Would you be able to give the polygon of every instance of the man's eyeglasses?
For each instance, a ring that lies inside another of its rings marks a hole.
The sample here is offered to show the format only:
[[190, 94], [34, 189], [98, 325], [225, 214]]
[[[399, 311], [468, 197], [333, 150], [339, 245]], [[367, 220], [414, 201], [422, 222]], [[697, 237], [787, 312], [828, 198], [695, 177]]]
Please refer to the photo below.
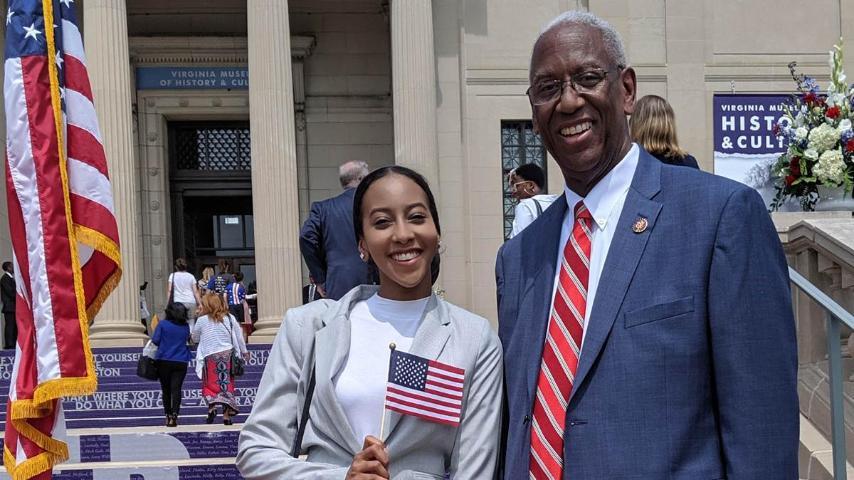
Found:
[[622, 71], [625, 67], [619, 65], [614, 69], [609, 71], [601, 69], [594, 69], [586, 71], [570, 76], [569, 80], [548, 80], [536, 83], [527, 89], [526, 93], [530, 99], [533, 105], [538, 106], [549, 103], [557, 99], [562, 95], [567, 84], [571, 85], [574, 91], [580, 94], [593, 92], [601, 83], [605, 79], [609, 73]]

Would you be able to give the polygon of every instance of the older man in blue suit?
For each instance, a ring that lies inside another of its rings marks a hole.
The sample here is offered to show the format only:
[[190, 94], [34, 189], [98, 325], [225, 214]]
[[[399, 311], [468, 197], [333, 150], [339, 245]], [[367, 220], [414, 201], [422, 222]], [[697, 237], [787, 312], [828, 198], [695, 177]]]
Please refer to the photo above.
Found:
[[355, 189], [361, 181], [369, 172], [368, 164], [363, 161], [351, 161], [339, 166], [339, 179], [344, 191], [340, 195], [312, 204], [309, 215], [300, 232], [300, 249], [313, 281], [322, 297], [337, 300], [357, 285], [373, 283], [368, 265], [360, 258], [353, 226], [353, 204]]
[[504, 244], [497, 259], [499, 333], [504, 347], [507, 402], [503, 479], [608, 479], [679, 480], [718, 479], [797, 479], [798, 419], [795, 333], [785, 259], [777, 236], [759, 194], [740, 184], [696, 170], [669, 166], [658, 161], [630, 140], [626, 116], [632, 113], [636, 90], [636, 74], [627, 62], [620, 37], [609, 24], [589, 13], [569, 12], [555, 19], [536, 40], [531, 60], [529, 96], [535, 129], [563, 172], [566, 193], [521, 234]]

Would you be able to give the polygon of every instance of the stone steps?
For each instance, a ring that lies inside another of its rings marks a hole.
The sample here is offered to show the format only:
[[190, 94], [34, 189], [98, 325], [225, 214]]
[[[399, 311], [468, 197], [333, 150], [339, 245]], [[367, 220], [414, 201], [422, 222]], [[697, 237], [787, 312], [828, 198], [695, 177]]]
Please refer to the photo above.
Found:
[[[178, 428], [166, 428], [159, 383], [136, 377], [136, 364], [142, 348], [115, 348], [93, 349], [100, 386], [95, 394], [68, 398], [63, 401], [70, 455], [69, 461], [57, 467], [53, 479], [62, 480], [237, 480], [242, 479], [234, 465], [240, 426], [250, 412], [269, 351], [268, 345], [250, 345], [251, 357], [244, 376], [237, 379], [236, 390], [241, 413], [235, 417], [233, 426], [222, 426], [222, 416], [218, 415], [215, 425], [205, 424], [207, 409], [201, 395], [201, 380], [196, 377], [192, 361], [183, 385], [182, 408]], [[6, 411], [5, 407], [12, 368], [12, 351], [0, 352], [0, 429], [5, 429]], [[0, 474], [0, 479], [9, 478], [4, 474]]]

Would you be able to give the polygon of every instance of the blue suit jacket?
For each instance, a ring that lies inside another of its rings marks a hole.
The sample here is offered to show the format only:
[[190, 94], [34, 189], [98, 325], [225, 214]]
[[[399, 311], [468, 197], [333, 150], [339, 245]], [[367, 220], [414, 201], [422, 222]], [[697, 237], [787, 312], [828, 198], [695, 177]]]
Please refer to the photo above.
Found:
[[[786, 263], [778, 237], [758, 193], [738, 183], [693, 169], [664, 165], [641, 149], [639, 163], [615, 233], [594, 300], [567, 413], [565, 436], [565, 477], [574, 480], [631, 479], [763, 479], [798, 479], [797, 459], [799, 422], [796, 389], [796, 341]], [[529, 227], [502, 247], [497, 260], [499, 333], [504, 349], [507, 403], [504, 479], [528, 479], [531, 415], [549, 313], [561, 225], [567, 206], [562, 197]], [[633, 233], [632, 225], [639, 216], [647, 219], [648, 227], [641, 233]]]
[[338, 300], [350, 290], [358, 285], [372, 283], [368, 265], [360, 259], [353, 224], [353, 205], [355, 189], [348, 189], [336, 197], [313, 203], [308, 217], [300, 231], [300, 248], [302, 255], [315, 282], [324, 286], [328, 299]]

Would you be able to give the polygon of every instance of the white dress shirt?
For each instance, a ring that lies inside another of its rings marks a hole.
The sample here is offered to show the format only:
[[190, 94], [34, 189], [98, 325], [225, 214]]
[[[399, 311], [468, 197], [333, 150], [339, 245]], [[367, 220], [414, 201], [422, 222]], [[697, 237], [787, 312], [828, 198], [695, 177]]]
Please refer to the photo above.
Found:
[[542, 211], [544, 211], [560, 196], [556, 195], [540, 194], [520, 201], [515, 208], [515, 213], [510, 238], [514, 237], [520, 233], [538, 217], [539, 213], [535, 204], [539, 204]]
[[587, 196], [583, 198], [565, 186], [565, 197], [568, 207], [562, 225], [552, 296], [552, 303], [549, 314], [554, 306], [554, 297], [558, 283], [564, 247], [572, 231], [574, 220], [574, 209], [576, 204], [583, 200], [593, 219], [592, 237], [586, 307], [583, 324], [582, 349], [586, 334], [591, 310], [594, 303], [599, 281], [622, 210], [638, 164], [639, 150], [637, 145], [633, 144], [626, 156], [591, 189]]

